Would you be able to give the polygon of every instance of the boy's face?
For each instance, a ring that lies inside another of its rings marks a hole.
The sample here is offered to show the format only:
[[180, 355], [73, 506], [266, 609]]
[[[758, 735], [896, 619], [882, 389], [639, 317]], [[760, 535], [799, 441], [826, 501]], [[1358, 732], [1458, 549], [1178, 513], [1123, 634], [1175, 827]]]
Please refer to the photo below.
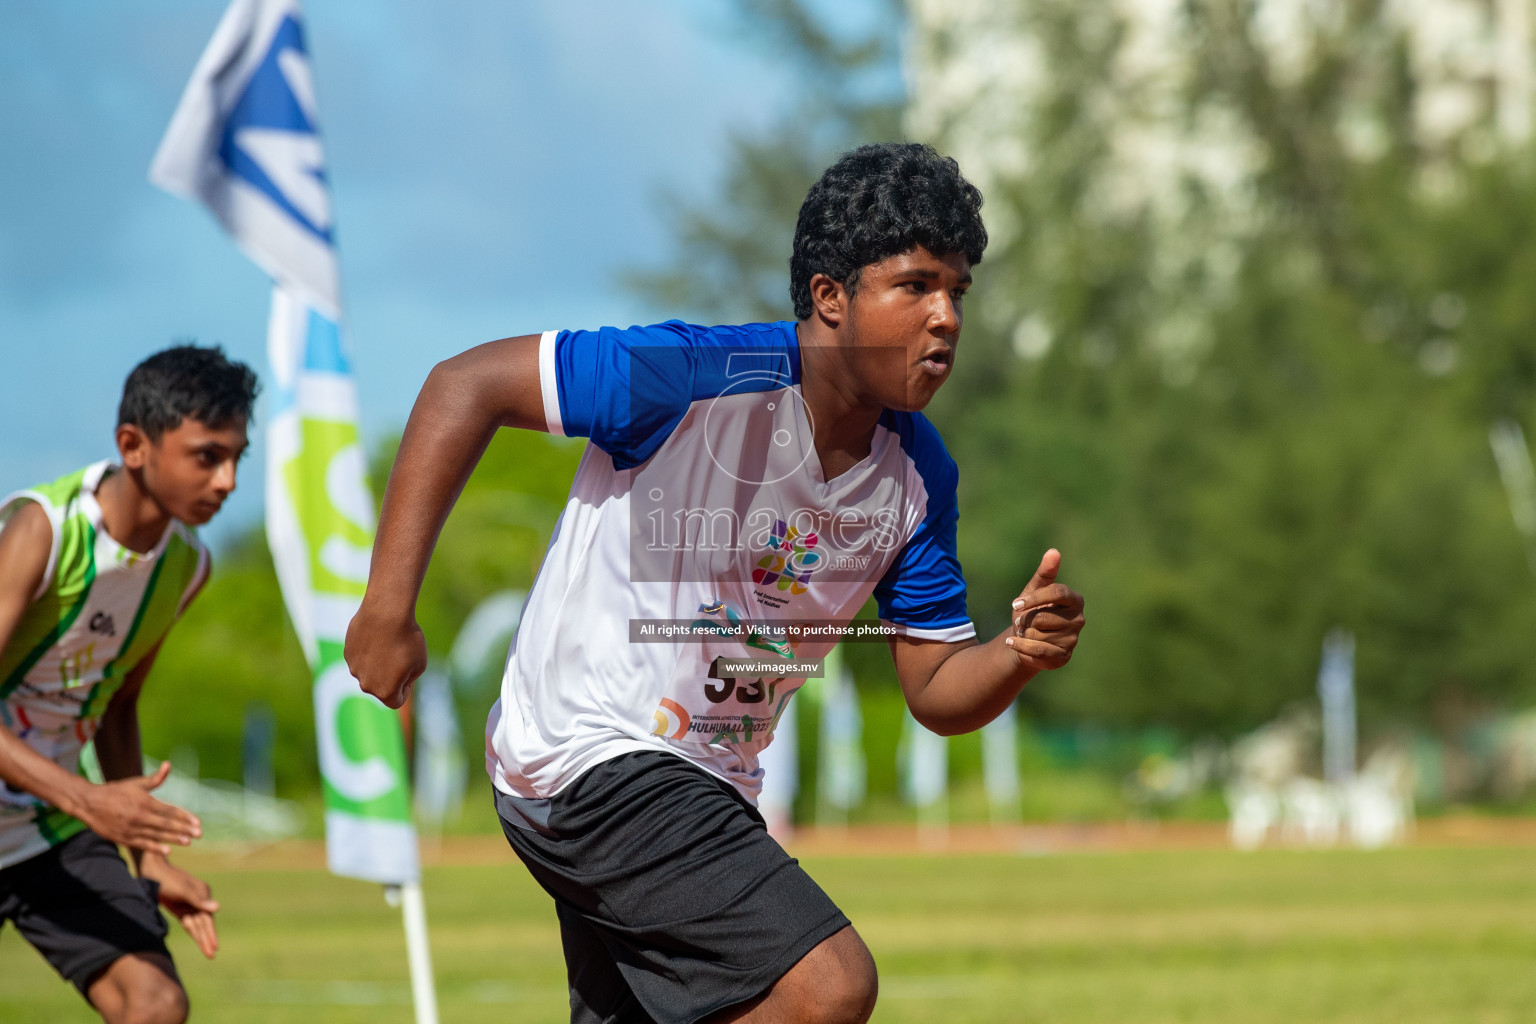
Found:
[[151, 440], [138, 426], [124, 425], [117, 429], [117, 440], [124, 467], [138, 475], [145, 491], [169, 514], [194, 527], [207, 523], [220, 509], [224, 501], [235, 488], [237, 465], [248, 445], [246, 418], [239, 417], [217, 428], [187, 417], [176, 428], [164, 432], [158, 440]]
[[952, 370], [962, 322], [962, 299], [971, 282], [970, 263], [964, 254], [936, 255], [921, 246], [863, 268], [847, 308], [847, 340], [858, 349], [856, 363], [860, 377], [873, 398], [887, 408], [905, 411], [922, 410], [929, 402]]

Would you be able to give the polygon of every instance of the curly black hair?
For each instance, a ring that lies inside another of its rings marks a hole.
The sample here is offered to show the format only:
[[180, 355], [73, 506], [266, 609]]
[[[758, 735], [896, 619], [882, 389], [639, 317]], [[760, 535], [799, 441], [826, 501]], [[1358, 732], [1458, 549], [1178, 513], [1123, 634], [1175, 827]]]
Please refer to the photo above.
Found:
[[204, 347], [184, 343], [150, 355], [130, 372], [125, 382], [118, 417], [118, 425], [137, 425], [154, 441], [189, 417], [218, 429], [243, 416], [249, 422], [259, 386], [256, 373], [245, 363], [228, 359], [220, 346]]
[[988, 238], [979, 213], [983, 200], [980, 191], [963, 177], [955, 160], [918, 143], [882, 143], [862, 146], [843, 155], [811, 188], [799, 212], [790, 265], [790, 293], [797, 319], [806, 320], [813, 311], [809, 285], [814, 274], [823, 273], [842, 284], [851, 295], [856, 289], [861, 268], [921, 246], [938, 255], [963, 253], [972, 264], [980, 263]]

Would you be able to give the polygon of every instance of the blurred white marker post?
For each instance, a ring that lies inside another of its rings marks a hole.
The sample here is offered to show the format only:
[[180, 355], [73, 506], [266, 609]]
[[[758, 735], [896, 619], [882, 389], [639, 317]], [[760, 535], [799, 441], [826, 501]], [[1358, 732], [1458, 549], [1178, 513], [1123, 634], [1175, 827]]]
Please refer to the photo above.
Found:
[[853, 677], [843, 662], [842, 648], [839, 644], [826, 658], [825, 678], [821, 682], [821, 713], [818, 759], [816, 825], [846, 828], [850, 811], [864, 801], [867, 784], [867, 766], [862, 745], [862, 720], [858, 694]]
[[947, 844], [949, 823], [947, 792], [948, 738], [932, 732], [918, 723], [908, 708], [905, 713], [898, 753], [903, 770], [902, 775], [905, 796], [917, 809], [920, 845], [941, 847]]
[[1018, 760], [1016, 704], [1010, 703], [1000, 715], [982, 729], [982, 741], [984, 780], [993, 825], [1010, 825], [1020, 821], [1020, 780]]
[[345, 631], [365, 591], [373, 538], [374, 506], [367, 484], [350, 350], [342, 338], [343, 311], [332, 213], [312, 74], [298, 0], [232, 0], [195, 69], [149, 170], [153, 184], [206, 206], [245, 254], [275, 279], [269, 324], [267, 533], [285, 603], [314, 675], [313, 695], [324, 798], [328, 866], [333, 873], [385, 884], [387, 898], [402, 906], [417, 1024], [438, 1024], [404, 743], [398, 715], [361, 692], [342, 657]]
[[1526, 439], [1519, 423], [1511, 419], [1500, 419], [1490, 429], [1490, 443], [1510, 507], [1515, 526], [1524, 539], [1528, 566], [1536, 575], [1536, 477]]
[[1328, 634], [1323, 645], [1322, 660], [1318, 678], [1318, 689], [1323, 715], [1324, 774], [1327, 782], [1336, 787], [1346, 786], [1356, 774], [1356, 708], [1354, 678], [1354, 662], [1355, 640], [1351, 631], [1336, 629]]
[[415, 805], [417, 822], [422, 832], [436, 842], [440, 841], [445, 825], [461, 813], [468, 769], [451, 683], [446, 673], [435, 667], [430, 669], [417, 681], [412, 698], [415, 757]]
[[489, 669], [493, 655], [503, 664], [508, 656], [508, 648], [516, 634], [526, 596], [522, 590], [504, 590], [492, 594], [481, 601], [465, 620], [455, 637], [450, 651], [449, 670], [456, 685], [464, 685]]

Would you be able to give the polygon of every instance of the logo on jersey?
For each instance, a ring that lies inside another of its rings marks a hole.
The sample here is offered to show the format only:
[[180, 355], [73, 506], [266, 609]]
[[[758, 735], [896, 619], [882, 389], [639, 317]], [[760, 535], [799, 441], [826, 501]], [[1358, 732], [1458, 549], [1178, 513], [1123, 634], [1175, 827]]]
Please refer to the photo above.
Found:
[[801, 535], [795, 527], [789, 526], [782, 520], [775, 520], [766, 547], [769, 553], [758, 561], [752, 575], [755, 584], [765, 587], [772, 586], [795, 595], [806, 593], [813, 575], [822, 564], [822, 553], [815, 551], [819, 539], [816, 533]]
[[114, 617], [110, 614], [98, 610], [89, 621], [88, 628], [89, 632], [100, 634], [107, 637], [114, 637], [116, 634]]
[[681, 705], [669, 698], [663, 698], [654, 713], [653, 735], [679, 740], [686, 737], [691, 723], [689, 714]]

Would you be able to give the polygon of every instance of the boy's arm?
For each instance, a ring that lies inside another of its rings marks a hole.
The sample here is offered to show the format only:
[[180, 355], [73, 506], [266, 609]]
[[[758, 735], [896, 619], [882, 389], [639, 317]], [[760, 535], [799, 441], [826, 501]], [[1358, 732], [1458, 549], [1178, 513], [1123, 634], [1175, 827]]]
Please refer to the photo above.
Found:
[[1061, 667], [1070, 659], [1084, 624], [1083, 597], [1055, 580], [1060, 567], [1060, 554], [1054, 549], [1047, 552], [1033, 578], [1013, 603], [1013, 626], [985, 645], [973, 639], [951, 643], [899, 637], [891, 645], [897, 673], [913, 717], [926, 728], [946, 736], [977, 730], [999, 715], [1037, 672]]
[[[0, 724], [0, 776], [11, 789], [27, 793], [85, 822], [88, 827], [110, 840], [134, 847], [168, 851], [168, 844], [188, 845], [200, 832], [200, 825], [193, 815], [155, 800], [149, 793], [163, 781], [164, 771], [149, 779], [137, 778], [99, 787], [56, 764], [24, 743], [12, 730]], [[52, 541], [52, 525], [42, 507], [28, 501], [0, 527], [0, 650], [4, 650], [43, 579]]]
[[[33, 502], [26, 502], [0, 527], [0, 651], [4, 651], [45, 576], [52, 540], [52, 525], [42, 507]], [[63, 769], [25, 744], [7, 727], [0, 725], [0, 778], [13, 790], [29, 793], [73, 815], [80, 807], [79, 784], [85, 781]]]
[[[163, 637], [129, 672], [103, 714], [94, 739], [98, 763], [106, 780], [113, 781], [141, 775], [143, 762], [141, 738], [137, 716], [137, 702], [145, 681], [159, 654], [163, 641]], [[211, 560], [200, 582], [186, 597], [181, 613], [192, 604], [212, 574]], [[140, 861], [139, 851], [134, 850], [135, 863]]]
[[385, 490], [366, 594], [346, 634], [345, 661], [363, 689], [393, 709], [403, 705], [411, 683], [427, 668], [426, 645], [415, 619], [415, 604], [433, 547], [451, 508], [496, 430], [502, 426], [547, 430], [539, 372], [539, 335], [490, 342], [438, 364], [428, 376], [410, 416]]
[[[158, 899], [180, 922], [205, 956], [211, 959], [219, 948], [213, 914], [220, 908], [206, 883], [172, 864], [161, 851], [129, 848], [138, 874], [159, 883]], [[138, 697], [160, 649], [158, 645], [132, 669], [104, 713], [95, 737], [97, 758], [106, 780], [132, 779], [142, 773], [142, 748], [137, 712]], [[169, 766], [161, 765], [161, 773]]]

